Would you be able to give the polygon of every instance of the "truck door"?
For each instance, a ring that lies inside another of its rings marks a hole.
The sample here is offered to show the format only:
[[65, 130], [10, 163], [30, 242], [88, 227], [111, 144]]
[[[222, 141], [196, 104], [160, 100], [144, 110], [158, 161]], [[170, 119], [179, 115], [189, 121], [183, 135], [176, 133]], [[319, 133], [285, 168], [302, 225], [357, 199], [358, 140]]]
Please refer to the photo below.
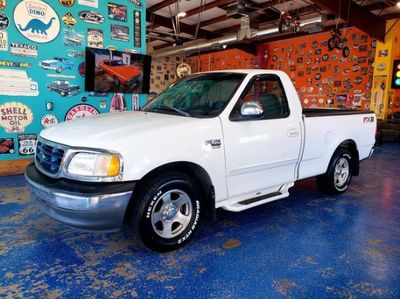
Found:
[[[299, 159], [301, 144], [301, 111], [291, 111], [280, 77], [274, 74], [254, 76], [239, 98], [228, 118], [221, 120], [223, 125], [226, 160], [227, 184], [229, 197], [254, 197], [278, 191], [281, 186], [294, 181], [296, 165]], [[255, 102], [261, 105], [264, 114], [256, 119], [243, 116], [241, 112], [241, 106], [247, 102]]]

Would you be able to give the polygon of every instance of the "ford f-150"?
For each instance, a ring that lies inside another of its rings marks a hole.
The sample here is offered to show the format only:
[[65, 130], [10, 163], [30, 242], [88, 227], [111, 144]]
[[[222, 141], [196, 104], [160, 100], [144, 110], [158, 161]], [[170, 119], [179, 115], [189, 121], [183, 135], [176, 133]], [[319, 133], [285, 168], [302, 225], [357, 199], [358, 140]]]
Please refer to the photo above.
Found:
[[367, 111], [350, 111], [318, 109], [302, 109], [297, 93], [289, 77], [284, 72], [264, 70], [236, 70], [201, 73], [186, 77], [170, 87], [139, 111], [108, 114], [58, 124], [41, 132], [37, 145], [35, 162], [27, 167], [25, 174], [33, 199], [42, 211], [68, 225], [87, 230], [117, 230], [125, 221], [130, 224], [144, 244], [155, 250], [164, 251], [175, 249], [190, 240], [204, 215], [213, 218], [216, 207], [231, 211], [240, 211], [289, 196], [289, 190], [297, 180], [316, 176], [320, 191], [332, 194], [340, 194], [348, 189], [352, 177], [358, 175], [360, 161], [369, 157], [372, 153], [375, 140], [376, 120], [375, 114]]

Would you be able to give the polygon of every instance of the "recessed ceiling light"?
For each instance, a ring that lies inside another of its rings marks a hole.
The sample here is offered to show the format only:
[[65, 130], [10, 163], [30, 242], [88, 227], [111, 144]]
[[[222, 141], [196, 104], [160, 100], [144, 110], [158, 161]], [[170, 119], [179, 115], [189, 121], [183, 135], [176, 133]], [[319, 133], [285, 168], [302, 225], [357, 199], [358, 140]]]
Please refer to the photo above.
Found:
[[177, 15], [178, 18], [183, 18], [187, 16], [187, 13], [185, 12], [179, 12]]
[[396, 5], [399, 9], [400, 7], [400, 1], [398, 1]]

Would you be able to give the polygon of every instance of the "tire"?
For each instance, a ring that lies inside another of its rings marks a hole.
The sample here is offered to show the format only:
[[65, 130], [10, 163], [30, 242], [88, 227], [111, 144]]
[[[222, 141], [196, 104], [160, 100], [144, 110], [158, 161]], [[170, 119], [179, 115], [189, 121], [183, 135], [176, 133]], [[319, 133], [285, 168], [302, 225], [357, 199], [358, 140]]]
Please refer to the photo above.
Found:
[[342, 53], [343, 57], [347, 58], [350, 54], [350, 49], [346, 46], [345, 46], [342, 51]]
[[117, 86], [121, 85], [120, 84], [120, 80], [116, 75], [114, 78], [114, 84]]
[[196, 184], [186, 175], [174, 172], [168, 172], [146, 182], [140, 187], [136, 197], [132, 198], [136, 204], [133, 210], [132, 221], [136, 235], [142, 241], [144, 245], [153, 250], [160, 252], [164, 252], [174, 250], [186, 244], [193, 236], [199, 225], [200, 217], [202, 208], [201, 199], [202, 192]]
[[352, 154], [348, 149], [344, 148], [340, 148], [335, 151], [332, 157], [330, 162], [326, 173], [317, 177], [316, 181], [320, 191], [324, 193], [331, 194], [340, 194], [345, 192], [348, 188], [350, 184], [352, 176], [352, 167], [354, 158]]
[[295, 25], [294, 28], [294, 33], [299, 33], [301, 28], [300, 25]]
[[327, 43], [329, 51], [331, 51], [336, 48], [336, 43], [335, 38], [332, 37], [328, 39], [328, 43]]

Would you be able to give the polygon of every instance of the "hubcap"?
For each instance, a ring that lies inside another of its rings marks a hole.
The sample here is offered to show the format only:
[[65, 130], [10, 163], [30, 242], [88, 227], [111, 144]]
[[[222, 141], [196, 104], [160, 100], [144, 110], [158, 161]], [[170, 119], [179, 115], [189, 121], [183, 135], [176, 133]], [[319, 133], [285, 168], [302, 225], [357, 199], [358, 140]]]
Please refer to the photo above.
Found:
[[335, 185], [339, 188], [344, 186], [347, 182], [350, 172], [349, 163], [347, 159], [343, 157], [337, 161], [335, 168], [334, 179]]
[[151, 221], [153, 229], [158, 236], [169, 239], [176, 237], [186, 229], [192, 217], [193, 210], [192, 208], [192, 204], [188, 195], [183, 190], [175, 189], [165, 193], [157, 200], [151, 213]]

